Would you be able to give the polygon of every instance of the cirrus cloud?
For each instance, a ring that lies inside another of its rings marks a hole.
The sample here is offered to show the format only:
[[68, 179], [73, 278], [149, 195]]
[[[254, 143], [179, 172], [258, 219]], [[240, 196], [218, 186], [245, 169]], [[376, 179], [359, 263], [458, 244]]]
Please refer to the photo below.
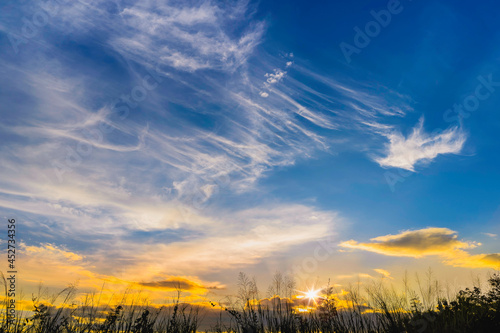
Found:
[[459, 127], [453, 127], [437, 134], [427, 134], [423, 128], [424, 121], [422, 117], [418, 124], [414, 127], [412, 132], [406, 139], [403, 134], [393, 131], [383, 134], [390, 140], [386, 147], [386, 157], [376, 157], [375, 160], [381, 167], [392, 167], [404, 169], [414, 172], [416, 164], [428, 164], [438, 156], [444, 154], [456, 154], [460, 153], [466, 140], [466, 136]]

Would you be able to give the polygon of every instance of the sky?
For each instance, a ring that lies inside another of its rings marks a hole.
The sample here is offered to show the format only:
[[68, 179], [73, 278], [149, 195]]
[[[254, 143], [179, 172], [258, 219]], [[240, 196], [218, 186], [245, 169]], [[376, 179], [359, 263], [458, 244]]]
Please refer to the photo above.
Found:
[[0, 216], [17, 220], [18, 284], [28, 292], [40, 283], [55, 290], [76, 282], [81, 290], [103, 289], [113, 291], [131, 285], [153, 293], [153, 302], [160, 303], [181, 284], [186, 301], [200, 302], [233, 294], [239, 271], [266, 285], [277, 271], [294, 276], [300, 289], [330, 281], [340, 286], [355, 280], [399, 279], [405, 271], [416, 272], [431, 268], [440, 278], [459, 283], [500, 268], [499, 155], [500, 52], [499, 5], [496, 1], [244, 1], [27, 0], [2, 2], [0, 13]]

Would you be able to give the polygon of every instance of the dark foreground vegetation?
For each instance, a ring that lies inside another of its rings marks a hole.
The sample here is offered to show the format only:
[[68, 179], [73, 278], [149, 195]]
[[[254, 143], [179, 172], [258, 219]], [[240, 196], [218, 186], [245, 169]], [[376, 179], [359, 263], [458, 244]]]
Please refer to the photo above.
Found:
[[5, 299], [0, 327], [0, 333], [112, 333], [117, 332], [140, 333], [158, 333], [162, 332], [183, 333], [209, 332], [267, 333], [374, 332], [500, 332], [500, 274], [494, 274], [488, 280], [488, 284], [484, 289], [477, 286], [460, 291], [453, 295], [444, 296], [442, 287], [429, 276], [423, 284], [417, 276], [417, 287], [413, 291], [405, 281], [405, 290], [398, 292], [383, 282], [354, 286], [341, 293], [329, 286], [323, 289], [320, 297], [311, 301], [316, 303], [314, 311], [307, 311], [306, 300], [294, 297], [296, 290], [292, 279], [277, 273], [267, 293], [268, 298], [261, 298], [255, 281], [240, 273], [239, 280], [239, 293], [233, 300], [224, 300], [219, 303], [211, 302], [209, 306], [199, 306], [182, 303], [178, 294], [171, 304], [161, 307], [150, 306], [146, 300], [139, 297], [131, 298], [125, 295], [119, 304], [103, 306], [99, 295], [89, 295], [77, 306], [72, 301], [76, 291], [75, 287], [69, 287], [53, 297], [52, 304], [58, 299], [60, 305], [56, 308], [41, 300], [40, 295], [32, 296], [33, 310], [26, 312], [19, 311], [14, 322], [7, 321]]

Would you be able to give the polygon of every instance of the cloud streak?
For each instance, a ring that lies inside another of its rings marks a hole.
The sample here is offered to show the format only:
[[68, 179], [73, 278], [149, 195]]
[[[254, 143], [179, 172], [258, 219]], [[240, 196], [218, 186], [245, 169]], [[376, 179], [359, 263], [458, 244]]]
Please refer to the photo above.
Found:
[[209, 289], [223, 289], [224, 287], [223, 285], [219, 285], [205, 286], [193, 281], [186, 278], [180, 277], [171, 277], [166, 279], [157, 281], [145, 282], [139, 282], [138, 285], [154, 289], [164, 290], [169, 291], [174, 291], [178, 290], [183, 291], [198, 291], [198, 293], [205, 291]]

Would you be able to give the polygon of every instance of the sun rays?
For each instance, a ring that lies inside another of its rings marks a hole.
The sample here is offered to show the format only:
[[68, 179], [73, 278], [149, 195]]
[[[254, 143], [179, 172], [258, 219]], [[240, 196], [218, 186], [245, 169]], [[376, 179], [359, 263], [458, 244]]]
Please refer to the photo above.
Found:
[[300, 299], [303, 298], [308, 300], [308, 306], [312, 304], [317, 305], [317, 300], [323, 297], [321, 295], [322, 289], [318, 289], [310, 288], [306, 291], [298, 291], [302, 294], [295, 296]]

